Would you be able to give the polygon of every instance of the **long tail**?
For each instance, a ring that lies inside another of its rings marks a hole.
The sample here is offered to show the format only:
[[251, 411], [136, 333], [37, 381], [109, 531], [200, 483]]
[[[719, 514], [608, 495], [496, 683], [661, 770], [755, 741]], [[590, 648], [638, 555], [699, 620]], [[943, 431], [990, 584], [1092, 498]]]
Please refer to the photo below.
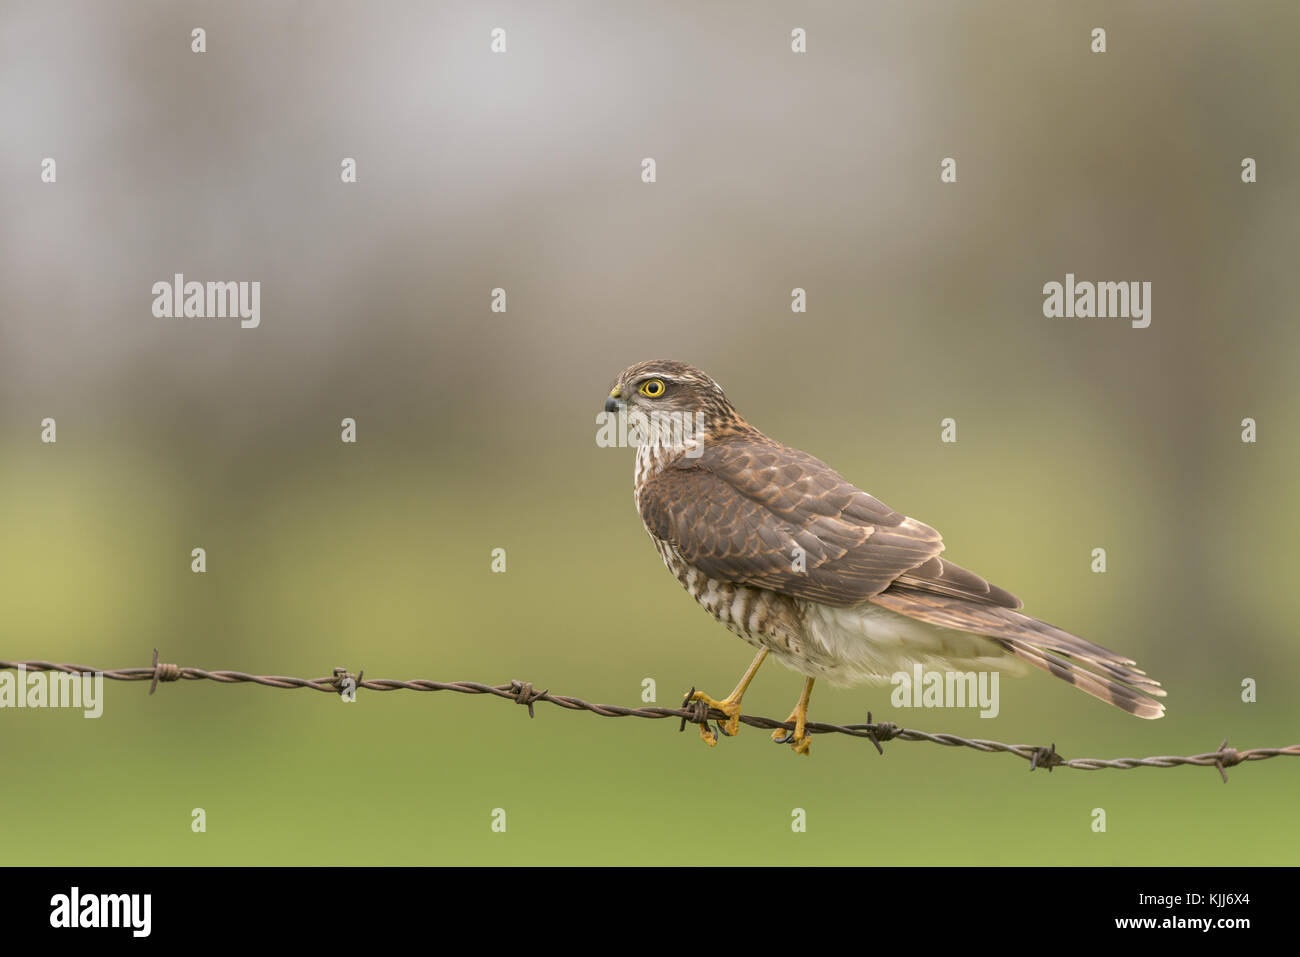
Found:
[[871, 602], [901, 614], [932, 624], [991, 637], [998, 641], [1013, 655], [1128, 713], [1147, 719], [1161, 718], [1165, 712], [1164, 704], [1154, 698], [1166, 696], [1160, 684], [1135, 666], [1135, 662], [1094, 643], [1012, 609], [899, 585], [895, 585], [871, 598]]

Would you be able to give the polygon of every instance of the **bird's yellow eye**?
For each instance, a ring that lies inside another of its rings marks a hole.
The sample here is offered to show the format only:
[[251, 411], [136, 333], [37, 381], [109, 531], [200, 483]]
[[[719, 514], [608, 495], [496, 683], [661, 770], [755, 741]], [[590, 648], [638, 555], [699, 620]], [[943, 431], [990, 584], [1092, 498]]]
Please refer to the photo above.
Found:
[[639, 388], [640, 393], [648, 397], [656, 398], [662, 395], [665, 390], [665, 385], [663, 381], [657, 378], [653, 378], [645, 381]]

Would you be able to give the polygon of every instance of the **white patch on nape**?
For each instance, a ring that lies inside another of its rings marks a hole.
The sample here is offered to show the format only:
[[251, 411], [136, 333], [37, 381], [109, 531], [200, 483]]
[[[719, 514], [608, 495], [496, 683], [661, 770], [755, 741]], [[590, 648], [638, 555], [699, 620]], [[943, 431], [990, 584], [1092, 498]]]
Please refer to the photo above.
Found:
[[989, 637], [929, 624], [869, 603], [850, 608], [834, 607], [815, 602], [801, 602], [808, 644], [836, 663], [823, 676], [831, 685], [844, 686], [867, 683], [887, 685], [895, 672], [911, 672], [916, 663], [927, 671], [996, 671], [1017, 677], [1028, 672], [1027, 665]]

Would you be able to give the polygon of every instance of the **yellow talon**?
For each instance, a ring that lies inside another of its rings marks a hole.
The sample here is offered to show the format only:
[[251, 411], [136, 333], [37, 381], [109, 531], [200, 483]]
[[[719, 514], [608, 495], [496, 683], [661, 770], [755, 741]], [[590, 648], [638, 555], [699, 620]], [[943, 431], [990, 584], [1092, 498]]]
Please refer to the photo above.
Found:
[[[739, 731], [740, 699], [729, 697], [721, 701], [716, 700], [702, 692], [697, 691], [688, 696], [688, 702], [702, 701], [711, 709], [715, 709], [727, 715], [727, 720], [723, 728], [723, 733], [729, 736], [733, 736]], [[716, 735], [706, 722], [699, 725], [702, 740], [710, 746], [715, 746], [718, 740]]]
[[775, 743], [789, 743], [794, 751], [798, 754], [806, 755], [810, 754], [811, 738], [806, 732], [807, 710], [814, 679], [808, 677], [796, 707], [786, 719], [787, 723], [792, 721], [796, 724], [793, 731], [779, 729], [773, 732], [772, 739]]
[[[731, 694], [720, 701], [712, 698], [703, 692], [695, 691], [689, 695], [687, 701], [704, 701], [709, 708], [723, 712], [728, 717], [721, 730], [728, 736], [735, 736], [739, 731], [742, 698], [746, 690], [768, 653], [767, 649], [762, 649], [757, 655]], [[718, 738], [706, 722], [699, 725], [702, 740], [711, 747], [716, 745]]]

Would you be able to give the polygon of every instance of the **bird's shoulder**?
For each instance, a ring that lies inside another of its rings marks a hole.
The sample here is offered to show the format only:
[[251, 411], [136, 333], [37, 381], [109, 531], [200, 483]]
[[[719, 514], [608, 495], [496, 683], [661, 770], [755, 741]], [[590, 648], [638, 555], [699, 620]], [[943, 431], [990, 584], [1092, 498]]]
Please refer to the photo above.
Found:
[[880, 526], [895, 527], [910, 522], [918, 537], [940, 541], [940, 534], [933, 529], [902, 514], [856, 486], [825, 462], [809, 453], [783, 444], [760, 433], [740, 433], [705, 443], [697, 458], [680, 457], [667, 475], [697, 473], [698, 477], [685, 480], [703, 486], [718, 482], [786, 519], [808, 522], [819, 516], [834, 517], [847, 526], [863, 528]]

